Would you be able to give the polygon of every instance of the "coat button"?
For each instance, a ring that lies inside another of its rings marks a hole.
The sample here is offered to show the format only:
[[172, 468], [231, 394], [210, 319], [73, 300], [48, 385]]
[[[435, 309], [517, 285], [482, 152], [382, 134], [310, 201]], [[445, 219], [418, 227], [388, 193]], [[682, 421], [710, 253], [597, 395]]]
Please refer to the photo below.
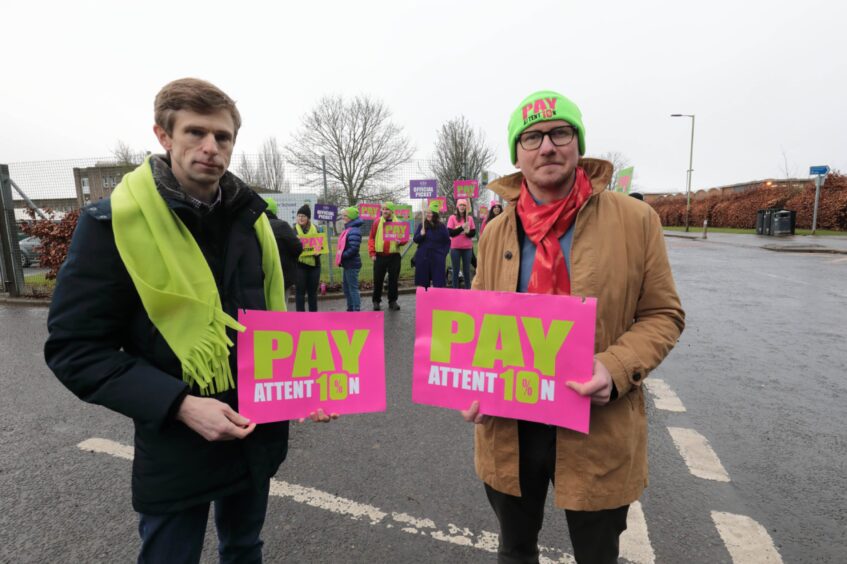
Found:
[[510, 260], [512, 259], [512, 255], [513, 256], [511, 251], [506, 251], [504, 255], [505, 259]]

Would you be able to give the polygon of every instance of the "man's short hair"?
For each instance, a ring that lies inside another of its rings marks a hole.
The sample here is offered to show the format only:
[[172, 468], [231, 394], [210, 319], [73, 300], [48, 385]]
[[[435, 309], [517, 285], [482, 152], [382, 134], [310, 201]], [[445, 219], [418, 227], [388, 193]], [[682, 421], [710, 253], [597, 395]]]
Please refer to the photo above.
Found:
[[209, 82], [194, 78], [181, 78], [173, 81], [165, 85], [157, 94], [154, 105], [154, 115], [155, 123], [164, 129], [168, 134], [172, 136], [176, 112], [180, 110], [187, 110], [206, 115], [222, 110], [228, 111], [231, 115], [234, 126], [234, 134], [236, 136], [241, 125], [241, 117], [234, 100], [217, 87]]

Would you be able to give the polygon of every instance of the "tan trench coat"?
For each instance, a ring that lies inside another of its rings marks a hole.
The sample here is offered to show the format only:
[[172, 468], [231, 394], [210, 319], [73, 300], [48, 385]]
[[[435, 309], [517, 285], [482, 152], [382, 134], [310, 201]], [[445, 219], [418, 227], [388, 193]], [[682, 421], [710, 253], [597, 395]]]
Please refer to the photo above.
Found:
[[[642, 381], [669, 354], [684, 326], [684, 316], [669, 266], [660, 220], [650, 206], [626, 195], [605, 190], [613, 172], [610, 162], [584, 158], [580, 163], [592, 181], [593, 194], [578, 213], [574, 229], [570, 274], [572, 294], [597, 297], [596, 356], [609, 370], [619, 394], [617, 399], [602, 407], [592, 406], [589, 435], [562, 428], [558, 428], [555, 479], [555, 506], [573, 510], [592, 511], [619, 507], [637, 500], [647, 483], [647, 427]], [[493, 181], [488, 187], [512, 204], [487, 226], [479, 245], [478, 267], [472, 288], [482, 290], [515, 291], [518, 285], [520, 258], [515, 206], [523, 176], [519, 173]], [[491, 417], [475, 428], [475, 463], [478, 476], [497, 491], [520, 496], [517, 420]]]

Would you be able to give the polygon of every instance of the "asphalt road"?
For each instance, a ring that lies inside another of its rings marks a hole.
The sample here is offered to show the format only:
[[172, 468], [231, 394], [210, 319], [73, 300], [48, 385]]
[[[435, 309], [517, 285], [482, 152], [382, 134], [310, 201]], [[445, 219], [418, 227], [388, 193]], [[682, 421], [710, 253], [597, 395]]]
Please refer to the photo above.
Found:
[[[631, 562], [759, 562], [733, 547], [716, 526], [716, 513], [740, 516], [759, 524], [783, 562], [843, 562], [847, 557], [845, 445], [844, 431], [847, 355], [843, 330], [847, 301], [847, 259], [838, 255], [775, 253], [759, 249], [667, 238], [670, 255], [687, 318], [687, 328], [677, 348], [649, 380], [663, 380], [685, 406], [685, 412], [667, 411], [649, 400], [651, 483], [641, 500], [646, 529], [636, 547], [623, 553]], [[494, 562], [496, 522], [472, 467], [472, 430], [456, 413], [410, 403], [415, 296], [401, 296], [401, 312], [386, 312], [387, 413], [346, 417], [329, 425], [294, 424], [289, 457], [280, 470], [265, 529], [265, 557], [267, 562]], [[129, 498], [130, 461], [113, 455], [84, 451], [77, 444], [96, 437], [131, 446], [131, 422], [104, 409], [82, 403], [61, 387], [43, 363], [42, 347], [46, 334], [46, 309], [0, 305], [3, 338], [0, 342], [0, 406], [4, 415], [0, 430], [0, 562], [133, 562], [138, 548], [137, 523]], [[707, 439], [730, 481], [717, 481], [696, 476], [670, 434], [672, 429], [691, 429]], [[547, 559], [568, 562], [571, 551], [563, 513], [549, 505], [541, 540]], [[209, 528], [203, 561], [215, 562], [214, 536]], [[341, 309], [341, 302], [320, 302], [327, 309]]]

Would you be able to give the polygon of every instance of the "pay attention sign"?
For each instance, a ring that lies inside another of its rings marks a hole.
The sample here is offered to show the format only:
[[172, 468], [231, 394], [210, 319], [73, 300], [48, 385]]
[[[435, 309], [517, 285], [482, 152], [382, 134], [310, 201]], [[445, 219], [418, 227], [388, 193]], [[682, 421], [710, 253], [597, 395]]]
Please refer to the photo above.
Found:
[[238, 412], [257, 424], [302, 418], [320, 407], [327, 413], [346, 414], [385, 411], [385, 383], [383, 312], [343, 313], [298, 313], [240, 310], [238, 319], [247, 329], [238, 335]]
[[413, 402], [455, 409], [467, 409], [475, 399], [479, 401], [481, 413], [549, 424], [588, 433], [591, 399], [579, 395], [564, 384], [568, 381], [586, 382], [592, 377], [596, 308], [596, 300], [592, 298], [499, 292], [418, 288], [413, 379]]

